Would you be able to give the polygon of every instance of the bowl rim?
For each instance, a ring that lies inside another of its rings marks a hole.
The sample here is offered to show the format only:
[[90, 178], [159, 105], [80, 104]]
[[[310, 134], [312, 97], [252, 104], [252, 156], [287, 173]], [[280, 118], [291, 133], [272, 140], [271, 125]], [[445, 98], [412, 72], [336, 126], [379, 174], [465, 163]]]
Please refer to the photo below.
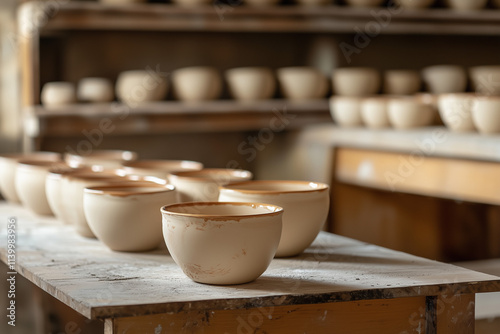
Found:
[[[124, 161], [121, 163], [124, 168], [131, 169], [159, 169], [163, 166], [174, 165], [172, 166], [178, 165], [181, 169], [183, 164], [186, 164], [200, 166], [203, 170], [203, 163], [197, 161], [191, 160], [181, 160], [159, 159], [145, 159], [143, 160], [132, 160]], [[153, 166], [147, 166], [151, 164]]]
[[[329, 185], [325, 183], [312, 181], [290, 180], [251, 180], [247, 181], [234, 183], [224, 186], [219, 187], [220, 192], [235, 192], [249, 194], [260, 194], [265, 195], [280, 194], [303, 193], [320, 192], [329, 190]], [[320, 187], [316, 189], [292, 190], [256, 190], [242, 189], [234, 188], [242, 185], [251, 184], [269, 184], [271, 183], [293, 184], [310, 185], [311, 183], [316, 184]]]
[[[97, 186], [84, 187], [84, 194], [103, 195], [107, 195], [119, 197], [125, 197], [135, 195], [146, 195], [163, 193], [167, 193], [175, 191], [175, 187], [170, 184], [161, 184], [150, 181], [133, 181], [116, 184], [109, 184]], [[153, 189], [149, 191], [133, 191], [135, 190], [127, 191], [120, 191], [120, 189], [133, 189], [135, 188], [139, 188], [143, 189], [148, 188]]]
[[[83, 161], [88, 160], [103, 158], [110, 161], [131, 161], [136, 160], [138, 156], [137, 152], [128, 150], [110, 149], [106, 149], [102, 150], [93, 150], [88, 154], [82, 154], [67, 152], [64, 155], [64, 161], [71, 160], [75, 160], [79, 162]], [[111, 157], [106, 158], [107, 155], [111, 155]]]
[[[211, 175], [215, 175], [210, 172], [228, 172], [228, 176], [232, 177], [236, 176], [246, 177], [242, 175], [247, 175], [248, 177], [253, 178], [253, 173], [247, 170], [240, 169], [220, 168], [204, 168], [200, 170], [184, 171], [176, 171], [168, 174], [170, 177], [187, 180], [199, 180], [204, 181], [214, 179], [209, 176]], [[207, 175], [206, 177], [200, 176], [198, 174], [203, 174]]]

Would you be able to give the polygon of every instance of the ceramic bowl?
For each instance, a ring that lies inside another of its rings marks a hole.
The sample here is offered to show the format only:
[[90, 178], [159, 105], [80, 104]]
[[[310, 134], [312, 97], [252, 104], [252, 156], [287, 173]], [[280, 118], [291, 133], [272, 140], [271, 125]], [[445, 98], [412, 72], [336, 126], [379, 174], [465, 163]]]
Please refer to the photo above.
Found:
[[404, 8], [416, 9], [420, 9], [429, 7], [434, 4], [435, 0], [395, 0], [394, 3]]
[[293, 100], [303, 100], [323, 98], [326, 94], [328, 89], [328, 80], [320, 71], [313, 67], [285, 67], [277, 70], [277, 76], [282, 94], [285, 98]]
[[360, 7], [376, 7], [382, 5], [382, 3], [386, 0], [345, 0], [345, 1], [349, 6]]
[[46, 185], [46, 179], [49, 169], [54, 167], [64, 165], [60, 162], [28, 160], [20, 160], [18, 163], [15, 179], [15, 185], [16, 191], [23, 206], [35, 213], [39, 215], [54, 215], [49, 205], [45, 191]]
[[75, 153], [66, 153], [64, 159], [69, 166], [74, 168], [79, 167], [83, 167], [100, 166], [104, 168], [120, 168], [123, 162], [136, 161], [138, 156], [136, 152], [129, 151], [123, 150], [94, 150], [88, 154], [82, 155]]
[[165, 99], [168, 92], [168, 82], [166, 78], [152, 71], [142, 70], [133, 70], [131, 71], [125, 71], [120, 73], [117, 79], [115, 89], [117, 98], [132, 107], [135, 107], [140, 104], [145, 102], [158, 101]]
[[476, 131], [473, 123], [471, 110], [473, 102], [475, 98], [475, 94], [469, 94], [463, 93], [461, 94], [444, 94], [439, 97], [438, 103], [439, 113], [443, 122], [451, 131], [458, 132], [465, 132]]
[[500, 96], [482, 96], [474, 99], [472, 107], [472, 116], [473, 122], [475, 126], [480, 133], [487, 134], [491, 134], [500, 133]]
[[53, 152], [34, 152], [32, 153], [13, 153], [0, 155], [0, 188], [5, 199], [11, 203], [19, 203], [20, 201], [16, 189], [15, 183], [18, 161], [23, 160], [31, 160], [55, 162], [61, 161], [61, 154]]
[[68, 105], [76, 102], [76, 92], [74, 84], [67, 82], [47, 82], [43, 87], [41, 93], [41, 101], [44, 106], [49, 107], [59, 107]]
[[222, 79], [218, 70], [213, 67], [198, 66], [194, 67], [189, 67], [178, 69], [172, 72], [172, 82], [175, 96], [182, 101], [198, 101], [213, 100], [219, 98], [222, 92]]
[[407, 129], [431, 125], [434, 121], [435, 111], [432, 106], [412, 97], [401, 97], [399, 98], [391, 98], [388, 102], [387, 108], [389, 120], [392, 126], [397, 129]]
[[390, 98], [382, 96], [380, 97], [376, 97], [364, 98], [361, 102], [361, 118], [364, 124], [368, 127], [374, 129], [385, 128], [390, 127], [389, 117], [388, 116], [387, 107], [389, 99]]
[[304, 251], [314, 240], [320, 231], [326, 220], [329, 210], [329, 189], [328, 185], [322, 183], [302, 181], [248, 181], [220, 187], [219, 202], [256, 202], [273, 204], [284, 208], [283, 221], [283, 228], [279, 245], [276, 255], [278, 257], [285, 257], [297, 255]]
[[219, 186], [227, 185], [227, 184], [249, 180], [251, 180], [253, 176], [251, 172], [243, 170], [229, 169], [208, 168], [198, 171], [193, 171], [175, 172], [170, 174], [169, 180], [176, 188], [180, 196], [181, 202], [202, 201], [208, 202], [217, 200], [219, 196]]
[[162, 229], [162, 220], [159, 209], [164, 205], [178, 202], [174, 186], [137, 182], [128, 184], [97, 186], [85, 188], [83, 198], [83, 208], [86, 219], [91, 230], [98, 239], [111, 249], [115, 251], [125, 251], [136, 252], [152, 250], [158, 247], [163, 240]]
[[330, 99], [330, 112], [334, 121], [339, 125], [343, 127], [351, 127], [358, 126], [362, 125], [361, 110], [361, 98], [357, 97], [343, 96], [332, 96]]
[[88, 77], [90, 78], [84, 78], [79, 81], [77, 89], [77, 97], [79, 101], [99, 103], [100, 102], [111, 102], [114, 98], [114, 90], [112, 82], [109, 79], [103, 78]]
[[231, 94], [235, 99], [245, 101], [252, 101], [272, 98], [276, 89], [276, 81], [271, 69], [262, 67], [244, 67], [240, 68], [234, 68], [226, 71], [225, 74], [226, 81], [228, 82], [228, 87]]
[[478, 66], [476, 67], [472, 67], [469, 69], [469, 73], [471, 80], [472, 85], [472, 89], [478, 94], [483, 95], [493, 95], [500, 96], [500, 66]]
[[379, 72], [373, 68], [353, 67], [351, 68], [347, 67], [345, 68], [338, 68], [333, 71], [332, 80], [333, 87], [335, 94], [343, 96], [369, 96], [378, 93], [380, 88], [381, 80]]
[[63, 210], [62, 217], [68, 220], [63, 223], [74, 225], [77, 232], [82, 236], [91, 238], [96, 237], [90, 229], [86, 220], [83, 208], [83, 201], [84, 189], [88, 187], [127, 182], [128, 180], [118, 171], [114, 172], [110, 171], [102, 172], [76, 171], [78, 172], [69, 173], [62, 175], [62, 179], [60, 185], [60, 189], [62, 197], [62, 206]]
[[192, 203], [176, 204], [162, 207], [161, 211], [163, 218], [163, 233], [167, 247], [172, 257], [188, 277], [197, 282], [211, 284], [223, 285], [247, 283], [256, 279], [267, 269], [277, 250], [281, 235], [283, 208], [269, 204], [247, 203], [196, 202]]
[[384, 79], [383, 90], [385, 94], [404, 95], [411, 95], [416, 93], [420, 90], [422, 82], [421, 81], [420, 74], [418, 71], [410, 70], [389, 70], [384, 72]]
[[455, 10], [467, 11], [483, 9], [486, 5], [488, 1], [488, 0], [446, 0], [446, 4], [451, 8]]
[[427, 87], [430, 92], [435, 94], [456, 93], [465, 92], [467, 85], [467, 73], [463, 67], [452, 65], [437, 65], [424, 68], [422, 71], [422, 78]]
[[136, 161], [127, 161], [122, 164], [124, 171], [128, 174], [147, 176], [154, 176], [160, 178], [168, 178], [170, 173], [182, 171], [198, 171], [203, 169], [203, 164], [199, 162], [182, 160], [140, 160]]

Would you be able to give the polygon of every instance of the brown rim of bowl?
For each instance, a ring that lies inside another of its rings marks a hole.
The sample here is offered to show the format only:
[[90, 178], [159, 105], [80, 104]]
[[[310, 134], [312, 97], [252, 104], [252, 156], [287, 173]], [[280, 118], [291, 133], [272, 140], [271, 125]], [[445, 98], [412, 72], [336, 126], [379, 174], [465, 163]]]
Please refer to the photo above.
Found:
[[[206, 220], [224, 221], [229, 220], [239, 220], [247, 218], [252, 218], [258, 216], [273, 216], [278, 215], [283, 213], [284, 209], [281, 207], [276, 205], [261, 203], [229, 202], [187, 202], [185, 203], [178, 203], [166, 205], [160, 208], [161, 214], [167, 214], [173, 216], [191, 217], [198, 218], [202, 218]], [[249, 214], [245, 214], [219, 215], [210, 214], [190, 213], [186, 213], [172, 212], [167, 209], [175, 207], [208, 206], [224, 206], [227, 205], [232, 205], [239, 206], [252, 207], [256, 206], [265, 207], [273, 207], [276, 211], [269, 212], [263, 213]]]
[[[118, 169], [118, 170], [111, 170], [99, 172], [87, 171], [81, 171], [69, 172], [62, 175], [65, 177], [81, 180], [99, 180], [114, 179], [118, 179], [127, 180], [126, 175], [122, 170]], [[117, 171], [122, 171], [123, 173], [121, 176]], [[116, 173], [112, 172], [116, 171]]]
[[[133, 195], [147, 195], [152, 194], [165, 193], [170, 192], [175, 190], [175, 186], [168, 184], [159, 184], [152, 182], [142, 181], [134, 181], [130, 182], [126, 182], [115, 185], [107, 185], [86, 187], [84, 190], [84, 193], [99, 195], [108, 195], [120, 197], [125, 197]], [[120, 191], [120, 189], [133, 189], [138, 188], [144, 189], [145, 188], [155, 189], [157, 190], [145, 191]]]
[[173, 160], [151, 159], [146, 160], [134, 160], [121, 162], [123, 167], [131, 168], [148, 169], [161, 169], [162, 166], [166, 166], [170, 164], [174, 165], [178, 164], [181, 169], [183, 164], [195, 165], [200, 167], [200, 170], [203, 169], [203, 163], [195, 161], [187, 160]]
[[[254, 174], [249, 171], [240, 169], [235, 169], [213, 168], [207, 168], [197, 171], [183, 171], [173, 172], [169, 174], [175, 177], [188, 179], [195, 180], [208, 180], [215, 179], [210, 176], [216, 175], [226, 175], [232, 177], [244, 178], [248, 177], [252, 178]], [[247, 176], [240, 176], [238, 175], [249, 175]]]
[[[258, 180], [254, 181], [247, 181], [235, 183], [228, 185], [219, 187], [219, 190], [224, 190], [250, 194], [265, 194], [267, 195], [285, 193], [304, 193], [315, 192], [328, 191], [329, 185], [325, 183], [309, 181], [289, 180]], [[317, 189], [291, 190], [272, 190], [240, 189], [236, 188], [236, 187], [249, 184], [270, 184], [273, 183], [280, 183], [295, 184], [308, 185], [312, 183], [321, 186]]]

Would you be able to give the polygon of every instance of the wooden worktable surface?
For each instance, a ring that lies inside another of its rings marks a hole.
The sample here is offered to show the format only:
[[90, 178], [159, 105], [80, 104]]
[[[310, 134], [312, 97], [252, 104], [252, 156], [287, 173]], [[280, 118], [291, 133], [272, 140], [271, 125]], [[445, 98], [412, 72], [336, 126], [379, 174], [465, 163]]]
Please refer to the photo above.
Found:
[[119, 253], [111, 251], [96, 240], [83, 238], [77, 235], [70, 226], [66, 226], [51, 218], [37, 218], [23, 208], [0, 202], [0, 258], [6, 263], [6, 223], [11, 216], [17, 220], [17, 247], [16, 270], [40, 288], [62, 301], [88, 318], [111, 318], [193, 310], [231, 309], [299, 304], [305, 304], [432, 295], [500, 291], [500, 277], [493, 276], [417, 257], [323, 232], [305, 253], [297, 257], [273, 260], [268, 270], [255, 282], [237, 286], [212, 286], [195, 283], [186, 277], [164, 250], [146, 253]]

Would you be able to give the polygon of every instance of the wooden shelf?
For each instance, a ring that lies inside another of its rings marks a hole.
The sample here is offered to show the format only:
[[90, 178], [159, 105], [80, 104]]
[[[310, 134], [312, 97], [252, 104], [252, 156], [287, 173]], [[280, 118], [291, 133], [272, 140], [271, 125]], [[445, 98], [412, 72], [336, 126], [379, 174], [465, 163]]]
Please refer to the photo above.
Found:
[[[141, 4], [126, 6], [112, 6], [89, 2], [70, 2], [59, 8], [46, 24], [41, 29], [41, 34], [46, 33], [71, 30], [113, 30], [156, 31], [269, 32], [315, 32], [356, 33], [355, 28], [363, 30], [367, 23], [375, 23], [382, 28], [380, 32], [387, 34], [445, 34], [468, 35], [500, 35], [500, 10], [485, 10], [473, 12], [458, 12], [444, 8], [421, 10], [398, 10], [392, 13], [385, 7], [366, 9], [332, 5], [319, 7], [306, 7], [291, 5], [278, 6], [267, 8], [255, 8], [243, 6], [215, 5], [187, 8], [166, 4]], [[389, 14], [389, 24], [380, 24], [378, 20], [388, 20], [381, 13]], [[24, 5], [40, 10], [39, 5], [28, 4]]]
[[275, 132], [321, 123], [331, 122], [327, 99], [307, 101], [295, 101], [275, 99], [263, 101], [245, 103], [232, 100], [223, 100], [194, 103], [184, 103], [176, 101], [167, 101], [143, 104], [133, 109], [121, 103], [95, 104], [77, 104], [55, 109], [48, 109], [42, 106], [29, 107], [25, 109], [26, 120], [25, 127], [26, 133], [33, 138], [41, 135], [55, 137], [73, 136], [82, 131], [97, 128], [102, 119], [107, 118], [111, 121], [114, 129], [110, 134], [118, 135], [125, 134], [138, 134], [194, 132], [226, 132], [259, 130], [268, 128]]

